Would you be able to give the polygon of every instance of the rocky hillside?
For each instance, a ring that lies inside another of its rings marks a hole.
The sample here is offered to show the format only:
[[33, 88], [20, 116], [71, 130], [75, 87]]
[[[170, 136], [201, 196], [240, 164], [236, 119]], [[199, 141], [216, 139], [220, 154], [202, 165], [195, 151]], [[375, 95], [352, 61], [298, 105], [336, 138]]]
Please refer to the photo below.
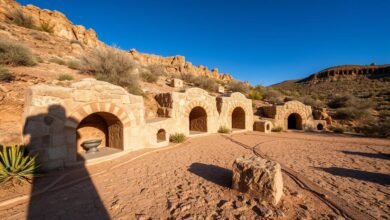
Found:
[[[290, 80], [270, 86], [293, 98], [297, 98], [312, 105], [322, 107], [328, 107], [333, 114], [337, 120], [337, 113], [339, 113], [340, 119], [354, 119], [341, 121], [351, 126], [356, 127], [366, 124], [369, 119], [378, 123], [385, 123], [390, 126], [390, 65], [373, 65], [347, 65], [328, 68], [311, 75], [307, 78], [296, 80]], [[363, 114], [358, 116], [354, 116], [359, 107], [370, 112], [374, 119]], [[338, 101], [337, 108], [333, 104]], [[348, 114], [353, 116], [348, 118]]]
[[[15, 19], [11, 14], [17, 12], [22, 12], [27, 16], [32, 16], [33, 24], [37, 29], [44, 27], [52, 27], [51, 31], [53, 35], [67, 39], [73, 42], [79, 42], [83, 45], [89, 47], [102, 47], [107, 46], [99, 40], [96, 33], [93, 29], [87, 29], [81, 25], [75, 25], [63, 14], [61, 12], [42, 9], [32, 5], [22, 6], [14, 0], [0, 0], [0, 22], [11, 22]], [[217, 68], [210, 70], [206, 67], [201, 65], [199, 66], [194, 66], [191, 62], [185, 61], [185, 56], [179, 56], [165, 57], [156, 55], [152, 55], [138, 52], [134, 49], [129, 51], [130, 58], [133, 58], [142, 65], [149, 65], [154, 64], [163, 65], [167, 73], [174, 74], [187, 74], [189, 73], [197, 75], [204, 75], [219, 80], [227, 82], [231, 81], [232, 77], [228, 74], [220, 73]]]

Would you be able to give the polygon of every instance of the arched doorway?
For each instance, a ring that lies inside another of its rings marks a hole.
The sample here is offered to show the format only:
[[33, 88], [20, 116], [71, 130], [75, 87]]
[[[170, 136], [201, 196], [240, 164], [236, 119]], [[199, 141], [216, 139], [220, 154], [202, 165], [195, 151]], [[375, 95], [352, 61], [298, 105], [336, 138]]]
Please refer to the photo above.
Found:
[[101, 139], [102, 141], [98, 148], [108, 147], [113, 148], [120, 150], [123, 150], [123, 126], [120, 120], [114, 115], [110, 113], [102, 112], [98, 112], [89, 115], [82, 120], [79, 124], [77, 128], [77, 152], [86, 152], [81, 145], [84, 141], [95, 139]]
[[200, 108], [199, 106], [192, 109], [189, 115], [189, 128], [190, 132], [207, 132], [207, 114], [205, 110], [201, 107]]
[[295, 113], [293, 113], [289, 115], [287, 121], [288, 125], [288, 129], [302, 130], [303, 129], [302, 122], [302, 118], [299, 114]]
[[242, 107], [237, 107], [233, 110], [232, 115], [232, 129], [245, 129], [245, 112]]
[[161, 142], [166, 141], [166, 133], [164, 129], [159, 129], [157, 133], [157, 142]]

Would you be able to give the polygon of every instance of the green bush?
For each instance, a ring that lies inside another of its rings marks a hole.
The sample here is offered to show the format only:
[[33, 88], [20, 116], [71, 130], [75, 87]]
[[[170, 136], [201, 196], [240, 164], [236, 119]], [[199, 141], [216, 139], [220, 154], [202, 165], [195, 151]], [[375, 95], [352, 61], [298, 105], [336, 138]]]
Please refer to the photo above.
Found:
[[0, 146], [3, 149], [0, 152], [0, 183], [4, 184], [9, 181], [19, 180], [31, 183], [31, 179], [36, 173], [39, 165], [38, 165], [36, 160], [36, 156], [29, 156], [25, 151], [24, 147], [19, 145], [13, 145], [9, 147], [4, 146]]
[[139, 86], [139, 77], [135, 74], [133, 72], [137, 65], [126, 53], [115, 48], [103, 48], [99, 49], [95, 49], [81, 57], [81, 71], [90, 74], [94, 75], [98, 80], [106, 81], [125, 88], [132, 94], [141, 95], [143, 94]]
[[263, 96], [265, 98], [263, 99], [275, 104], [280, 104], [284, 103], [284, 97], [279, 91], [272, 89], [267, 89], [266, 91], [265, 89]]
[[0, 44], [0, 64], [8, 65], [23, 66], [32, 66], [36, 64], [36, 61], [29, 48], [28, 48], [23, 45], [6, 40], [1, 39]]
[[183, 142], [186, 138], [186, 136], [182, 133], [177, 133], [170, 135], [170, 139], [169, 137], [170, 142], [175, 143], [179, 143]]
[[13, 77], [12, 74], [10, 74], [8, 70], [5, 68], [1, 66], [0, 67], [0, 81], [4, 82], [8, 82], [12, 81]]
[[368, 109], [361, 109], [354, 107], [343, 107], [345, 108], [341, 108], [337, 109], [334, 118], [337, 119], [352, 120], [357, 119], [361, 119], [370, 115]]
[[249, 100], [250, 99], [257, 100], [262, 100], [263, 98], [262, 93], [260, 91], [256, 90], [251, 90], [248, 95]]
[[372, 122], [368, 123], [360, 128], [361, 132], [366, 135], [368, 136], [386, 138], [390, 138], [390, 118], [388, 118], [383, 121]]
[[273, 132], [279, 132], [283, 131], [283, 128], [279, 126], [278, 127], [274, 127], [270, 130]]
[[61, 74], [60, 76], [59, 74], [58, 80], [61, 81], [69, 81], [74, 79], [75, 78], [71, 75], [67, 74]]
[[9, 13], [9, 17], [12, 23], [16, 24], [16, 25], [31, 29], [35, 28], [32, 16], [24, 13], [23, 10], [19, 9], [20, 10], [15, 10]]
[[229, 133], [232, 131], [230, 129], [225, 126], [221, 126], [218, 131], [220, 133]]
[[49, 59], [49, 62], [54, 63], [61, 65], [66, 65], [66, 62], [62, 59], [58, 57], [53, 57]]
[[44, 22], [41, 22], [39, 29], [39, 30], [49, 33], [54, 33], [55, 24], [51, 24], [51, 22], [50, 21], [46, 22], [42, 21]]

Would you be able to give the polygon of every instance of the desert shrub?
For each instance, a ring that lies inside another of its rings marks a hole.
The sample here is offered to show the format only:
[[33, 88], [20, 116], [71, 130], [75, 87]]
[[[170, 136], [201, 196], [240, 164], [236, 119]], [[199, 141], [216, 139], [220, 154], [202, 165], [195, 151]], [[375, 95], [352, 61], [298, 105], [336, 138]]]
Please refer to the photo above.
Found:
[[38, 168], [38, 164], [36, 161], [36, 156], [29, 156], [25, 151], [24, 147], [19, 145], [13, 145], [9, 147], [4, 146], [0, 146], [3, 149], [0, 152], [0, 183], [4, 183], [15, 180], [19, 180], [31, 183], [31, 179], [36, 173]]
[[42, 21], [40, 24], [39, 30], [49, 33], [54, 33], [55, 24], [51, 24], [51, 22], [49, 21]]
[[188, 83], [198, 87], [204, 89], [208, 91], [215, 92], [217, 89], [218, 88], [218, 84], [216, 80], [212, 78], [210, 78], [206, 76], [201, 75], [197, 76], [192, 74], [181, 74], [180, 78], [184, 81]]
[[278, 127], [274, 127], [270, 130], [273, 132], [279, 132], [283, 131], [283, 128], [279, 126]]
[[12, 23], [16, 24], [16, 25], [31, 29], [35, 27], [34, 24], [32, 16], [24, 13], [23, 10], [19, 9], [20, 10], [15, 10], [9, 13], [8, 17], [10, 18]]
[[60, 81], [69, 81], [74, 79], [75, 78], [71, 75], [67, 74], [62, 74], [60, 75], [59, 75], [57, 79]]
[[263, 98], [262, 93], [259, 91], [255, 90], [251, 90], [248, 95], [248, 98], [255, 100], [262, 100]]
[[339, 95], [332, 97], [330, 101], [328, 102], [328, 106], [331, 108], [338, 108], [350, 106], [353, 101], [354, 103], [354, 99], [355, 99], [352, 95], [338, 96]]
[[331, 127], [331, 130], [335, 133], [344, 133], [345, 132], [345, 128], [340, 126], [336, 126], [338, 127]]
[[263, 95], [264, 99], [272, 103], [277, 104], [282, 104], [284, 101], [284, 97], [279, 91], [272, 89], [267, 89], [264, 93]]
[[67, 65], [70, 69], [78, 70], [80, 69], [80, 65], [81, 65], [79, 61], [75, 60], [70, 60], [66, 63]]
[[239, 92], [245, 94], [247, 94], [248, 93], [250, 88], [248, 84], [247, 83], [235, 80], [232, 81], [227, 85], [228, 89], [229, 90], [233, 92]]
[[153, 73], [148, 70], [145, 70], [141, 72], [140, 75], [143, 81], [150, 82], [148, 83], [153, 83], [157, 82], [158, 78], [159, 80], [159, 75], [157, 75]]
[[53, 57], [49, 59], [49, 62], [54, 63], [61, 65], [66, 65], [66, 62], [62, 59], [58, 57]]
[[220, 133], [229, 133], [232, 131], [230, 129], [225, 126], [221, 126], [218, 131]]
[[4, 68], [5, 67], [0, 66], [0, 81], [4, 82], [8, 82], [12, 81], [13, 77], [12, 74], [9, 73], [8, 69]]
[[176, 134], [171, 134], [169, 140], [171, 141], [169, 142], [175, 143], [179, 143], [183, 142], [186, 138], [184, 134], [182, 133], [174, 133]]
[[366, 124], [360, 128], [360, 131], [364, 134], [368, 136], [386, 138], [390, 138], [390, 120], [389, 118], [383, 121], [373, 122], [371, 122]]
[[324, 107], [324, 103], [320, 100], [312, 98], [313, 97], [306, 96], [302, 98], [297, 99], [306, 105], [308, 105], [314, 107]]
[[342, 119], [347, 120], [360, 119], [364, 117], [369, 115], [369, 110], [367, 109], [361, 109], [354, 107], [343, 107], [345, 108], [340, 108], [336, 110], [336, 112], [334, 116], [337, 119]]
[[193, 74], [188, 73], [184, 73], [180, 75], [180, 79], [181, 79], [186, 82], [189, 83], [193, 83], [195, 80], [196, 76]]
[[130, 59], [126, 53], [115, 48], [103, 48], [99, 49], [95, 49], [81, 57], [81, 70], [86, 73], [94, 75], [97, 79], [109, 82], [126, 88], [129, 92], [134, 94], [141, 95], [142, 91], [139, 86], [139, 79], [137, 75], [133, 73], [133, 72], [136, 67], [136, 63], [131, 59]]
[[1, 40], [0, 43], [0, 64], [20, 66], [31, 66], [36, 64], [36, 61], [34, 57], [29, 48], [25, 47], [24, 45], [6, 40]]
[[166, 74], [165, 70], [163, 66], [158, 64], [151, 64], [153, 65], [149, 65], [148, 68], [151, 73], [155, 75], [161, 76], [166, 75]]

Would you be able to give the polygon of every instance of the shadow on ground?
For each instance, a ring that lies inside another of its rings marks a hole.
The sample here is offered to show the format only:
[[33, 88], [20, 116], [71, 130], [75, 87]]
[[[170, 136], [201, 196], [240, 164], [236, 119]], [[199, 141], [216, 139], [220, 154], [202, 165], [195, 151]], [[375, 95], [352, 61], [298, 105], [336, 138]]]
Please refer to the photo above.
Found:
[[346, 151], [341, 151], [342, 153], [352, 155], [362, 156], [377, 159], [383, 159], [390, 160], [390, 154], [378, 153], [372, 153], [362, 152]]
[[229, 188], [231, 187], [232, 179], [232, 171], [228, 169], [214, 165], [210, 164], [196, 163], [192, 163], [189, 168], [188, 171], [203, 178], [208, 181], [212, 182], [223, 187], [227, 187]]
[[328, 168], [314, 167], [317, 169], [322, 170], [333, 175], [344, 177], [354, 178], [354, 179], [366, 181], [376, 183], [383, 185], [390, 185], [390, 175], [359, 170], [343, 168], [333, 167]]
[[[81, 180], [75, 183], [59, 188], [53, 187], [47, 191], [42, 193], [42, 190], [46, 188], [45, 181], [45, 175], [52, 175], [48, 172], [40, 177], [35, 177], [32, 181], [33, 184], [31, 194], [32, 196], [29, 201], [26, 219], [30, 220], [37, 219], [103, 219], [101, 220], [111, 219], [103, 203], [86, 167], [83, 157], [77, 156], [82, 165], [74, 172], [58, 183], [59, 185], [69, 183], [74, 180]], [[39, 114], [28, 117], [24, 126], [23, 134], [31, 136], [31, 141], [40, 141], [40, 143], [51, 143], [55, 137], [48, 135], [42, 136], [41, 131], [36, 129], [26, 129], [29, 122], [39, 124], [43, 128], [48, 131], [55, 128], [53, 125], [57, 124], [57, 128], [63, 126], [66, 120], [66, 113], [64, 108], [59, 105], [53, 105], [48, 108], [48, 113]], [[34, 148], [28, 145], [28, 150], [33, 154], [38, 154], [38, 158], [47, 157], [46, 145], [39, 146], [42, 148]]]

